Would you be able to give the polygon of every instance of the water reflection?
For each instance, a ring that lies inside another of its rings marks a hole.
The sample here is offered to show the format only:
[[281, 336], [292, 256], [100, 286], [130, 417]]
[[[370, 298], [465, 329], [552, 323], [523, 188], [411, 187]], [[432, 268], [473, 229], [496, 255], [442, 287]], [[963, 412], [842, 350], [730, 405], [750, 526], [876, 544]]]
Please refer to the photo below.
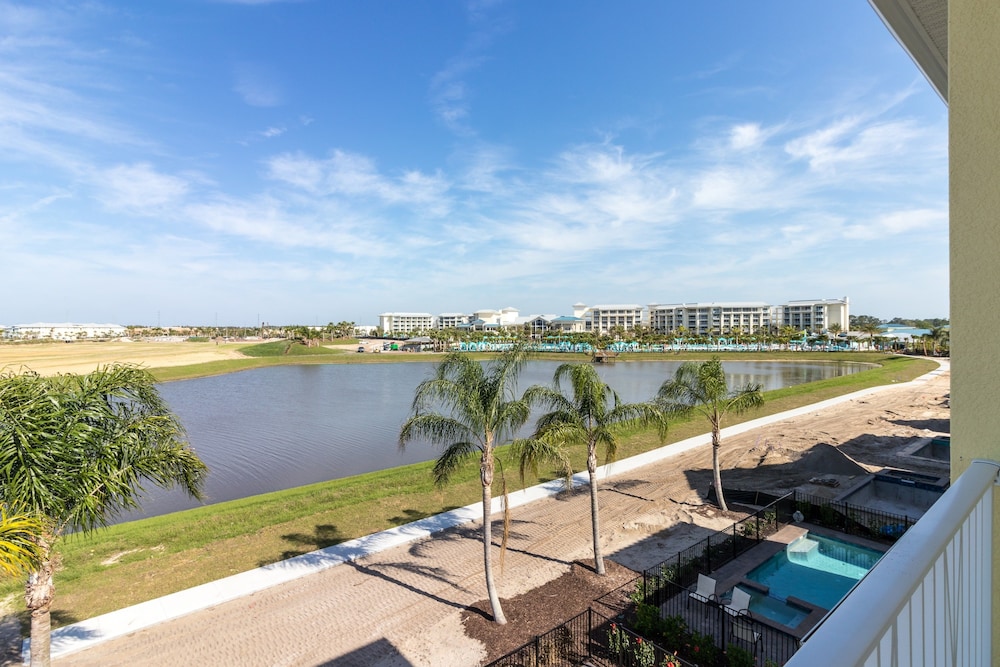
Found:
[[[414, 442], [401, 452], [397, 446], [398, 430], [408, 416], [416, 386], [433, 372], [433, 363], [410, 362], [274, 367], [160, 385], [161, 393], [186, 427], [190, 442], [211, 470], [204, 490], [209, 504], [436, 458], [438, 452], [428, 444]], [[728, 362], [723, 363], [731, 388], [757, 381], [769, 390], [856, 372], [869, 366], [860, 363]], [[680, 362], [662, 361], [640, 361], [598, 366], [600, 376], [628, 402], [650, 400], [664, 380], [672, 376]], [[124, 515], [121, 520], [152, 516], [198, 506], [180, 492], [152, 489], [142, 501], [142, 510]], [[519, 381], [520, 388], [549, 383], [559, 362], [539, 361], [527, 365]]]

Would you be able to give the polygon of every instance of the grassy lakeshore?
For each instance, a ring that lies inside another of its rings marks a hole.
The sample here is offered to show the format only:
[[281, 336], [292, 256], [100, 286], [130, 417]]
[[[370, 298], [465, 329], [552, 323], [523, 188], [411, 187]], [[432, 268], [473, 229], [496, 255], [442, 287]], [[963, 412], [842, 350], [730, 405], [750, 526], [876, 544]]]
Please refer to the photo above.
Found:
[[[430, 471], [433, 463], [421, 463], [208, 506], [103, 529], [90, 536], [67, 536], [57, 545], [62, 564], [56, 576], [57, 593], [53, 608], [53, 625], [64, 625], [243, 571], [478, 501], [480, 496], [477, 467], [471, 466], [446, 489], [433, 488]], [[881, 364], [876, 368], [855, 374], [766, 393], [764, 407], [742, 418], [748, 420], [873, 386], [907, 381], [937, 367], [932, 361], [875, 354], [784, 353], [760, 355], [737, 353], [721, 356], [726, 360], [857, 361]], [[284, 357], [216, 360], [201, 366], [178, 366], [153, 370], [158, 379], [165, 380], [238, 371], [292, 361]], [[417, 354], [342, 354], [299, 356], [293, 363], [376, 363], [435, 360], [439, 355]], [[627, 434], [620, 445], [620, 459], [660, 446], [653, 433], [641, 431]], [[705, 421], [695, 419], [672, 423], [665, 445], [706, 431]], [[7, 581], [3, 588], [11, 611], [21, 611], [22, 581]], [[703, 359], [710, 355], [634, 355], [639, 360]], [[584, 469], [584, 450], [574, 451], [574, 470]], [[586, 355], [554, 355], [555, 360], [586, 360]], [[512, 489], [522, 488], [515, 472], [508, 480]], [[536, 484], [540, 479], [528, 478], [524, 485]], [[515, 466], [506, 464], [507, 471], [517, 471]], [[732, 417], [727, 426], [742, 420]]]

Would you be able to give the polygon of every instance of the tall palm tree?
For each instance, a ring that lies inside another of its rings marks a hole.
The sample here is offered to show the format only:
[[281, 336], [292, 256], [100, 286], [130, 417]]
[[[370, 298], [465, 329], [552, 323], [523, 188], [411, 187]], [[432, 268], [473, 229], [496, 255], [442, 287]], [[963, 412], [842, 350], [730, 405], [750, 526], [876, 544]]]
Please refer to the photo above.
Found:
[[1, 505], [0, 510], [0, 573], [7, 576], [17, 576], [30, 570], [40, 562], [42, 555], [39, 548], [39, 539], [44, 530], [44, 523], [38, 518], [20, 510]]
[[664, 382], [658, 392], [657, 401], [665, 411], [679, 413], [695, 411], [705, 416], [711, 424], [714, 486], [720, 507], [724, 511], [728, 511], [722, 488], [719, 455], [721, 444], [721, 426], [724, 416], [730, 412], [738, 414], [760, 406], [763, 402], [760, 384], [749, 383], [742, 388], [732, 391], [728, 389], [721, 361], [717, 356], [704, 362], [686, 362], [678, 368], [673, 379]]
[[[566, 364], [558, 366], [553, 381], [554, 388], [536, 386], [528, 389], [524, 397], [532, 404], [542, 405], [551, 410], [538, 420], [533, 439], [557, 448], [578, 444], [586, 444], [590, 492], [594, 560], [596, 572], [600, 575], [606, 574], [600, 542], [597, 469], [598, 447], [603, 447], [606, 462], [614, 460], [617, 450], [617, 430], [625, 427], [657, 425], [662, 439], [666, 429], [666, 422], [660, 409], [652, 403], [623, 404], [617, 393], [602, 380], [592, 364]], [[569, 395], [563, 394], [562, 381], [569, 379]]]
[[[498, 355], [487, 367], [460, 352], [449, 352], [437, 366], [433, 377], [424, 381], [417, 387], [412, 406], [412, 415], [402, 426], [399, 438], [400, 448], [415, 439], [425, 439], [444, 448], [433, 469], [436, 485], [443, 486], [462, 465], [474, 459], [479, 459], [483, 517], [482, 532], [484, 568], [488, 595], [495, 623], [503, 625], [506, 621], [497, 593], [492, 570], [492, 490], [497, 465], [496, 448], [511, 441], [518, 429], [525, 424], [530, 415], [530, 406], [524, 398], [515, 398], [516, 380], [528, 357], [525, 347], [516, 346]], [[508, 503], [504, 502], [504, 533], [501, 549], [505, 548], [508, 522]], [[499, 479], [505, 497], [506, 485], [501, 466]]]
[[41, 560], [29, 575], [24, 599], [31, 614], [31, 665], [49, 665], [50, 608], [54, 593], [52, 551], [58, 538], [68, 530], [88, 532], [106, 524], [120, 511], [136, 507], [144, 482], [163, 487], [178, 485], [196, 498], [207, 469], [183, 439], [183, 428], [156, 392], [154, 380], [148, 372], [132, 365], [113, 365], [85, 375], [40, 376], [31, 372], [0, 375], [0, 498], [46, 520], [46, 529], [36, 538]]

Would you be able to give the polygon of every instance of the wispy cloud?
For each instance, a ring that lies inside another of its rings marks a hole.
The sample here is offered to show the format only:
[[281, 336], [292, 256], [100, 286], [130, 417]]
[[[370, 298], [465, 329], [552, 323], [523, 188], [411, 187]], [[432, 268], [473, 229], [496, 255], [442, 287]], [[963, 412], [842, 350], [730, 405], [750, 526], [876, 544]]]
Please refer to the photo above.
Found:
[[235, 81], [233, 89], [243, 100], [246, 104], [256, 107], [275, 107], [283, 104], [283, 94], [279, 79], [272, 67], [258, 63], [241, 63], [235, 67]]
[[164, 208], [181, 202], [189, 190], [189, 184], [184, 180], [175, 176], [158, 173], [148, 162], [129, 165], [119, 165], [102, 171], [94, 175], [94, 183], [97, 189], [96, 195], [109, 209], [120, 210], [145, 215], [161, 214]]

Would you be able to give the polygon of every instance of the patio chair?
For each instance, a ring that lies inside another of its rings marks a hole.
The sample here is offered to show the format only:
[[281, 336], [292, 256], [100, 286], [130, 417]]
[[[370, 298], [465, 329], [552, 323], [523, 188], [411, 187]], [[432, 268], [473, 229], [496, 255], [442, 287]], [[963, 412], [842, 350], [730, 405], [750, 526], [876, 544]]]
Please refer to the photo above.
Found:
[[731, 601], [722, 608], [731, 616], [739, 616], [741, 612], [748, 612], [751, 597], [749, 593], [738, 587], [733, 589]]
[[699, 574], [696, 590], [689, 592], [688, 607], [692, 598], [707, 605], [712, 604], [718, 604], [718, 597], [716, 593], [716, 580], [703, 574]]
[[730, 619], [731, 639], [745, 642], [751, 645], [754, 657], [756, 657], [758, 648], [763, 648], [762, 633], [755, 630], [755, 625], [750, 612], [748, 610], [744, 610]]

